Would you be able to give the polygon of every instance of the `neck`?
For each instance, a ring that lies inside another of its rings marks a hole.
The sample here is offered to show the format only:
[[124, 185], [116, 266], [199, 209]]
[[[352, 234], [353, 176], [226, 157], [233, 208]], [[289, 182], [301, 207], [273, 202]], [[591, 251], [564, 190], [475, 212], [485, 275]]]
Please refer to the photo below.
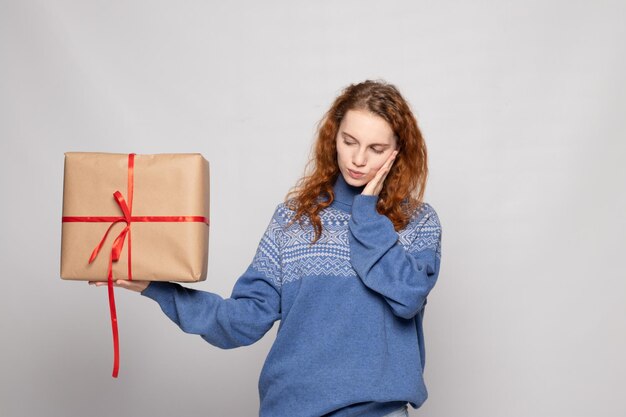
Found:
[[340, 171], [333, 185], [334, 199], [331, 206], [345, 211], [350, 212], [354, 197], [362, 192], [366, 185], [358, 186], [354, 186], [347, 183]]

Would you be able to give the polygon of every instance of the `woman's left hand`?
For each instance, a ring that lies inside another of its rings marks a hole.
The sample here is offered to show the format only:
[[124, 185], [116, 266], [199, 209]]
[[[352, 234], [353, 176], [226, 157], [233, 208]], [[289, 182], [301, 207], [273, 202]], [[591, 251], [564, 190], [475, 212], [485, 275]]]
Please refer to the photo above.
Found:
[[392, 165], [398, 152], [396, 149], [390, 156], [385, 163], [377, 172], [374, 178], [368, 182], [361, 194], [364, 195], [378, 195], [382, 189], [384, 181], [391, 168]]

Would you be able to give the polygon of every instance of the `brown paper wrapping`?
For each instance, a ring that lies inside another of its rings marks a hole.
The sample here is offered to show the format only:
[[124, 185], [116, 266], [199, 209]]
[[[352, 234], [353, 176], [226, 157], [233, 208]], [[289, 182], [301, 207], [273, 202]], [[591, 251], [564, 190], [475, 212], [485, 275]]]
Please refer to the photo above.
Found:
[[[132, 216], [203, 216], [209, 219], [210, 196], [209, 162], [197, 153], [171, 154], [135, 155]], [[201, 222], [131, 222], [131, 263], [133, 280], [194, 282], [206, 280], [208, 259], [209, 225]], [[65, 152], [63, 202], [63, 216], [124, 216], [113, 195], [114, 191], [120, 191], [128, 204], [128, 154], [85, 152]], [[109, 258], [113, 241], [126, 225], [122, 220], [112, 227], [98, 256], [92, 263], [88, 263], [91, 253], [103, 237], [112, 222], [62, 222], [62, 233], [60, 274], [62, 279], [75, 280], [107, 281]], [[113, 263], [113, 279], [128, 279], [128, 235], [119, 260]]]

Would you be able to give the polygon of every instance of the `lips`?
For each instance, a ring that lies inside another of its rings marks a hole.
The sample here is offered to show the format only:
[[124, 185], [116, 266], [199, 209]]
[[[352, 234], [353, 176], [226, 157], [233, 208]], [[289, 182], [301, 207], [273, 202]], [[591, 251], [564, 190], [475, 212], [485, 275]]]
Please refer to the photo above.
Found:
[[360, 178], [366, 175], [364, 174], [366, 173], [362, 173], [348, 169], [348, 170], [353, 178]]

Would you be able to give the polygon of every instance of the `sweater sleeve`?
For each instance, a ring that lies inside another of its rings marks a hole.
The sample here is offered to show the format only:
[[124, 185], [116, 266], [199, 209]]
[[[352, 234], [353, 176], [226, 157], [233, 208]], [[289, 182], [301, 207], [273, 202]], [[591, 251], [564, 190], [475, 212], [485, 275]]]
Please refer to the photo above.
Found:
[[259, 340], [272, 326], [276, 320], [280, 318], [281, 302], [281, 265], [279, 244], [282, 228], [278, 220], [278, 210], [276, 210], [259, 243], [252, 262], [235, 283], [230, 297], [225, 299], [218, 294], [185, 287], [175, 282], [154, 281], [140, 294], [156, 301], [164, 313], [186, 333], [200, 335], [205, 341], [219, 348], [228, 349], [249, 345]]
[[441, 253], [441, 226], [437, 214], [430, 205], [422, 220], [411, 226], [415, 228], [409, 234], [411, 241], [406, 250], [400, 243], [392, 221], [387, 217], [377, 212], [376, 207], [378, 196], [360, 194], [355, 196], [352, 207], [352, 215], [349, 221], [349, 240], [352, 265], [362, 281], [367, 287], [383, 296], [396, 316], [408, 319], [414, 317], [426, 303], [427, 296], [436, 283], [439, 272]]

